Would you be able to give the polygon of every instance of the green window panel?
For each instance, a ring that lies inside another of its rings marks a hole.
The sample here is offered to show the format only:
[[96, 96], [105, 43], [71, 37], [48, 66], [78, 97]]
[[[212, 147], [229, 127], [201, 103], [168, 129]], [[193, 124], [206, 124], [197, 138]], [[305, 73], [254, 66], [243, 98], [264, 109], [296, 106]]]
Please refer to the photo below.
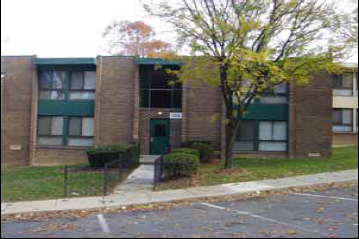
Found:
[[54, 115], [77, 116], [94, 116], [95, 114], [95, 101], [90, 101], [86, 100], [82, 101], [67, 101], [45, 100], [40, 100], [39, 102], [38, 113], [40, 115]]

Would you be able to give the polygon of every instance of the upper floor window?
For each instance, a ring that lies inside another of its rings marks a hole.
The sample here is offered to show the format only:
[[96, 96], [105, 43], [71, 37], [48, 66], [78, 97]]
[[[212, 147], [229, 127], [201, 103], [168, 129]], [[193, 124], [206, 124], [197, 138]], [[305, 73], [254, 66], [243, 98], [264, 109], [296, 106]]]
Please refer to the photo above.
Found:
[[288, 102], [288, 85], [287, 83], [283, 83], [276, 86], [275, 86], [273, 90], [270, 90], [263, 94], [259, 100], [259, 103], [262, 104], [287, 104]]
[[95, 99], [96, 79], [96, 72], [85, 72], [77, 71], [75, 72], [71, 72], [70, 83], [70, 100], [78, 100]]
[[96, 71], [40, 71], [39, 76], [39, 98], [46, 100], [95, 100], [96, 80]]
[[345, 74], [338, 75], [334, 75], [333, 83], [334, 95], [337, 96], [346, 96], [350, 97], [353, 96], [354, 92], [354, 85], [355, 73], [343, 73]]
[[182, 84], [178, 83], [175, 75], [168, 74], [164, 69], [155, 70], [153, 66], [149, 67], [142, 67], [140, 70], [140, 93], [141, 101], [140, 106], [144, 108], [163, 108], [182, 109]]
[[64, 71], [41, 71], [39, 75], [39, 83], [40, 93], [39, 95], [40, 99], [62, 100], [64, 100], [65, 96], [64, 92], [65, 90], [66, 74], [68, 74]]

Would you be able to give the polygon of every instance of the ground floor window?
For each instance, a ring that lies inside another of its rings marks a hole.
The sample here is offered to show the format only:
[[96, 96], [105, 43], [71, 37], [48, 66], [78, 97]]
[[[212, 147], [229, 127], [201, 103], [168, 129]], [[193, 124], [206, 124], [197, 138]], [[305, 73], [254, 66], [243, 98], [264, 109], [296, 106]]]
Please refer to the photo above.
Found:
[[65, 146], [88, 147], [94, 144], [94, 117], [78, 117], [56, 116], [38, 116], [38, 145], [43, 146]]
[[237, 138], [234, 150], [237, 151], [266, 151], [283, 152], [287, 151], [288, 145], [288, 136], [287, 121], [266, 121], [250, 120], [246, 120], [242, 122]]
[[334, 109], [333, 112], [333, 131], [336, 132], [353, 132], [354, 112], [354, 110], [352, 109]]

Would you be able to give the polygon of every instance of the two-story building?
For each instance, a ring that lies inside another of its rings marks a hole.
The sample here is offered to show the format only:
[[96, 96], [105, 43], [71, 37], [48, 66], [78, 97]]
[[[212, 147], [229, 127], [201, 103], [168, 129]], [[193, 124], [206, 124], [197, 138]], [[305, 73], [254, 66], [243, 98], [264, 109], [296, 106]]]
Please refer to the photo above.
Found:
[[[225, 118], [216, 116], [224, 116], [224, 109], [220, 89], [203, 83], [197, 84], [187, 81], [182, 84], [172, 84], [174, 79], [163, 70], [155, 70], [155, 65], [160, 64], [165, 68], [179, 68], [181, 63], [148, 58], [99, 56], [95, 58], [38, 58], [34, 56], [4, 56], [1, 60], [2, 67], [1, 90], [1, 165], [36, 165], [77, 164], [87, 162], [86, 149], [92, 145], [140, 141], [142, 154], [161, 154], [168, 145], [180, 146], [182, 142], [195, 141], [210, 141], [216, 149], [220, 150], [225, 148]], [[279, 86], [252, 104], [243, 124], [235, 148], [235, 153], [256, 154], [293, 158], [312, 157], [326, 157], [331, 155], [333, 135], [333, 93], [332, 84], [334, 76], [324, 73], [316, 75], [314, 80], [308, 85], [299, 86], [292, 84]]]

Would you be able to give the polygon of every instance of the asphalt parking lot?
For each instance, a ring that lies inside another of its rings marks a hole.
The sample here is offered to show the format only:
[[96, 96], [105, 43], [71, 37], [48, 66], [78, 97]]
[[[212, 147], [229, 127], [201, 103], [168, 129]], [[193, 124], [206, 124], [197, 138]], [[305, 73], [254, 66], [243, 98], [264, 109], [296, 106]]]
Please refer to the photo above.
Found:
[[1, 222], [1, 238], [47, 238], [52, 237], [69, 238], [96, 238], [100, 237], [115, 238], [227, 238], [358, 238], [358, 188], [336, 188], [323, 191], [311, 192], [304, 194], [289, 194], [285, 196], [273, 196], [263, 199], [255, 199], [247, 201], [237, 201], [212, 203], [198, 203], [184, 207], [177, 207], [171, 210], [143, 212], [110, 213], [77, 219], [68, 219], [58, 218], [40, 222], [29, 221], [15, 222]]

